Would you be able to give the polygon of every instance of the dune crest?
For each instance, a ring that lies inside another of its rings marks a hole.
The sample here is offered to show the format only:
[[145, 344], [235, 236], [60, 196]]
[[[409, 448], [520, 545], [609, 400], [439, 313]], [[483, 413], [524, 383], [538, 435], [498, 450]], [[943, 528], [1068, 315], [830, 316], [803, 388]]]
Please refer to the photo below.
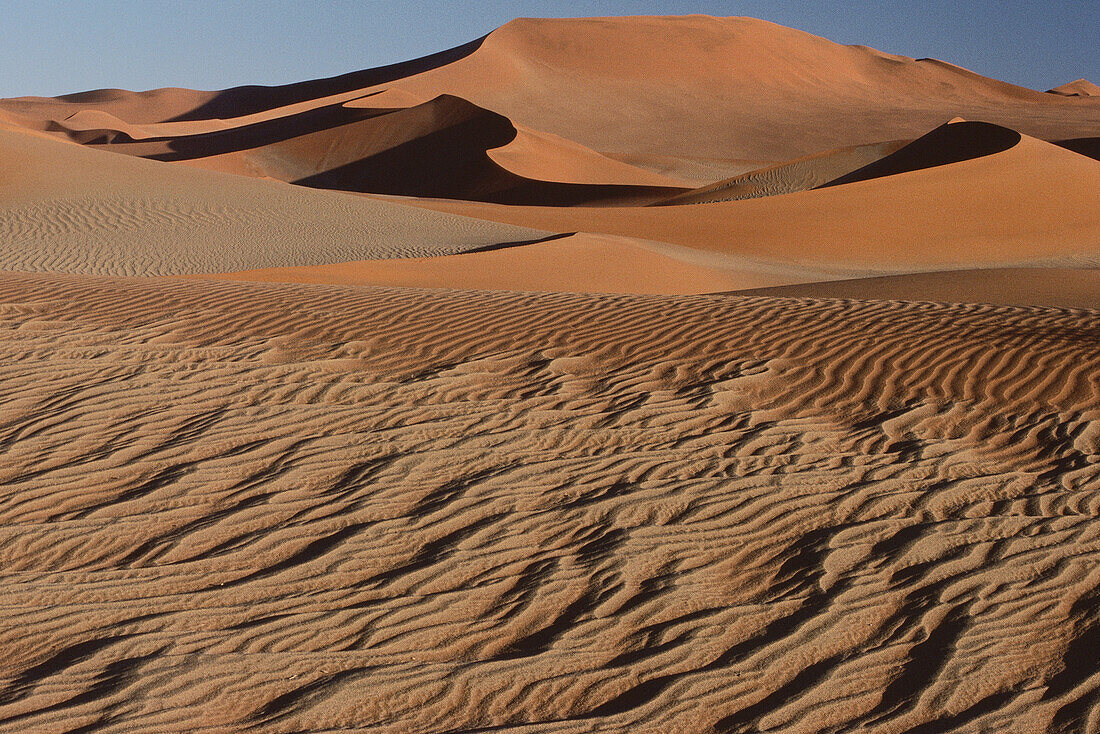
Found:
[[1008, 150], [1021, 142], [1022, 137], [1018, 132], [996, 125], [955, 118], [947, 123], [891, 153], [860, 168], [828, 182], [823, 186], [833, 186], [937, 167], [997, 154]]
[[1061, 85], [1050, 90], [1049, 93], [1057, 94], [1065, 96], [1090, 97], [1100, 96], [1100, 86], [1082, 78], [1069, 83]]

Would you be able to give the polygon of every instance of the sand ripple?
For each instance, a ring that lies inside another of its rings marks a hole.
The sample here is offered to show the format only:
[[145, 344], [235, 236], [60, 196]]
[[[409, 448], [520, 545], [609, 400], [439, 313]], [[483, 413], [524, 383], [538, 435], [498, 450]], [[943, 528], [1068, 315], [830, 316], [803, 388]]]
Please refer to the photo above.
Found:
[[1100, 715], [1095, 653], [1100, 641], [1100, 315], [1096, 311], [773, 298], [538, 295], [2, 275], [0, 279], [0, 565], [3, 581], [0, 728], [6, 731], [326, 731], [365, 728], [391, 732], [1092, 731]]

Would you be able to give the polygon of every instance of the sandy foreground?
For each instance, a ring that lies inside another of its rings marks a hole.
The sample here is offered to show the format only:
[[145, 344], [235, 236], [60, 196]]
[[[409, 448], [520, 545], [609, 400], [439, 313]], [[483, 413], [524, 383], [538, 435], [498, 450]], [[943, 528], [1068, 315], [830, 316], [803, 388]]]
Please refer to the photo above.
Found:
[[58, 98], [0, 99], [0, 731], [8, 732], [807, 732], [1100, 732], [1100, 95], [1083, 79], [1037, 93], [947, 64], [850, 47], [753, 19], [693, 17], [515, 21], [479, 40], [422, 60], [285, 86], [222, 90], [101, 90]]

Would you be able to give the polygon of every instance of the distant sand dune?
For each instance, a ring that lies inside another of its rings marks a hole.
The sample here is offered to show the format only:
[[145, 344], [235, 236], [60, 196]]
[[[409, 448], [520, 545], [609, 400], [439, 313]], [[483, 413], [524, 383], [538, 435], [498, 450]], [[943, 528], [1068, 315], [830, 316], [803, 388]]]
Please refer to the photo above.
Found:
[[421, 59], [346, 74], [335, 77], [270, 87], [251, 85], [220, 91], [200, 91], [178, 88], [168, 88], [139, 92], [117, 89], [104, 89], [65, 95], [56, 98], [28, 97], [3, 100], [2, 106], [34, 116], [56, 119], [63, 119], [86, 107], [102, 110], [130, 123], [194, 122], [254, 115], [341, 95], [358, 96], [362, 89], [428, 70], [436, 66], [453, 62], [473, 52], [480, 46], [482, 38], [455, 48], [430, 55]]
[[433, 200], [410, 201], [418, 206], [554, 231], [581, 231], [647, 239], [741, 256], [809, 264], [905, 270], [992, 266], [1094, 257], [1100, 247], [1100, 214], [1096, 192], [1100, 190], [1100, 162], [1046, 142], [1025, 136], [1009, 149], [967, 160], [787, 195], [727, 202], [671, 206], [592, 209], [540, 207], [505, 207], [486, 204]]
[[1100, 96], [1100, 86], [1093, 83], [1088, 80], [1081, 78], [1069, 83], [1054, 88], [1048, 91], [1051, 93], [1067, 96], [1089, 97]]
[[1097, 311], [769, 298], [535, 295], [0, 275], [0, 416], [4, 671], [0, 725], [13, 731], [106, 730], [443, 731], [820, 731], [823, 727], [893, 731], [1083, 731], [1097, 691], [1093, 629], [1100, 557]]
[[[99, 149], [157, 160], [185, 162], [205, 168], [335, 190], [452, 198], [510, 203], [569, 205], [583, 203], [644, 203], [678, 193], [687, 187], [683, 182], [624, 164], [564, 140], [525, 129], [522, 133], [508, 119], [452, 96], [442, 95], [426, 103], [403, 109], [352, 107], [336, 103], [243, 124], [228, 125], [213, 131], [158, 137], [140, 133], [121, 121], [113, 127], [90, 111], [80, 127], [71, 120], [53, 125], [69, 130], [71, 140], [95, 144]], [[564, 167], [575, 171], [563, 182], [555, 171]]]
[[680, 194], [658, 203], [659, 205], [710, 203], [771, 196], [809, 190], [829, 183], [852, 171], [878, 160], [905, 145], [909, 141], [887, 141], [828, 151], [746, 173]]
[[939, 127], [905, 146], [877, 160], [828, 182], [825, 186], [834, 186], [942, 166], [1001, 153], [1021, 143], [1021, 136], [1018, 132], [992, 124], [957, 119]]
[[320, 263], [354, 259], [453, 253], [499, 243], [542, 238], [545, 232], [457, 217], [353, 196], [243, 178], [94, 151], [0, 129], [0, 269], [54, 271], [128, 275], [166, 275]]
[[[298, 110], [378, 92], [400, 96], [400, 107], [450, 94], [506, 117], [519, 125], [556, 135], [601, 153], [678, 178], [720, 180], [757, 168], [830, 150], [887, 140], [912, 139], [956, 116], [998, 124], [1047, 140], [1100, 136], [1100, 98], [1048, 94], [1006, 84], [938, 60], [915, 60], [859, 46], [843, 46], [803, 32], [752, 19], [686, 16], [585, 19], [519, 19], [465, 46], [415, 61], [325, 79], [274, 87], [243, 87], [216, 92], [168, 89], [137, 93], [111, 89], [54, 99], [28, 98], [0, 101], [0, 109], [36, 119], [61, 121], [84, 109], [98, 109], [130, 124], [175, 122], [192, 123], [267, 114], [280, 108]], [[730, 170], [734, 159], [758, 164]]]

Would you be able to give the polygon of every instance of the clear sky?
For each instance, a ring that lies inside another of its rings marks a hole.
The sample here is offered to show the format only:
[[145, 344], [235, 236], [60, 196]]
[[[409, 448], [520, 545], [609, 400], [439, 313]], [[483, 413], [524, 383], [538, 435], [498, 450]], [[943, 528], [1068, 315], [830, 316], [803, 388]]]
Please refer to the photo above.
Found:
[[1100, 0], [745, 0], [403, 0], [0, 0], [0, 96], [53, 95], [106, 87], [140, 90], [168, 86], [215, 90], [243, 84], [279, 84], [332, 75], [413, 58], [471, 41], [516, 16], [541, 17], [698, 13], [753, 16], [805, 30], [842, 43], [857, 43], [908, 56], [939, 58], [1003, 80], [1041, 90], [1084, 76], [1100, 84]]

